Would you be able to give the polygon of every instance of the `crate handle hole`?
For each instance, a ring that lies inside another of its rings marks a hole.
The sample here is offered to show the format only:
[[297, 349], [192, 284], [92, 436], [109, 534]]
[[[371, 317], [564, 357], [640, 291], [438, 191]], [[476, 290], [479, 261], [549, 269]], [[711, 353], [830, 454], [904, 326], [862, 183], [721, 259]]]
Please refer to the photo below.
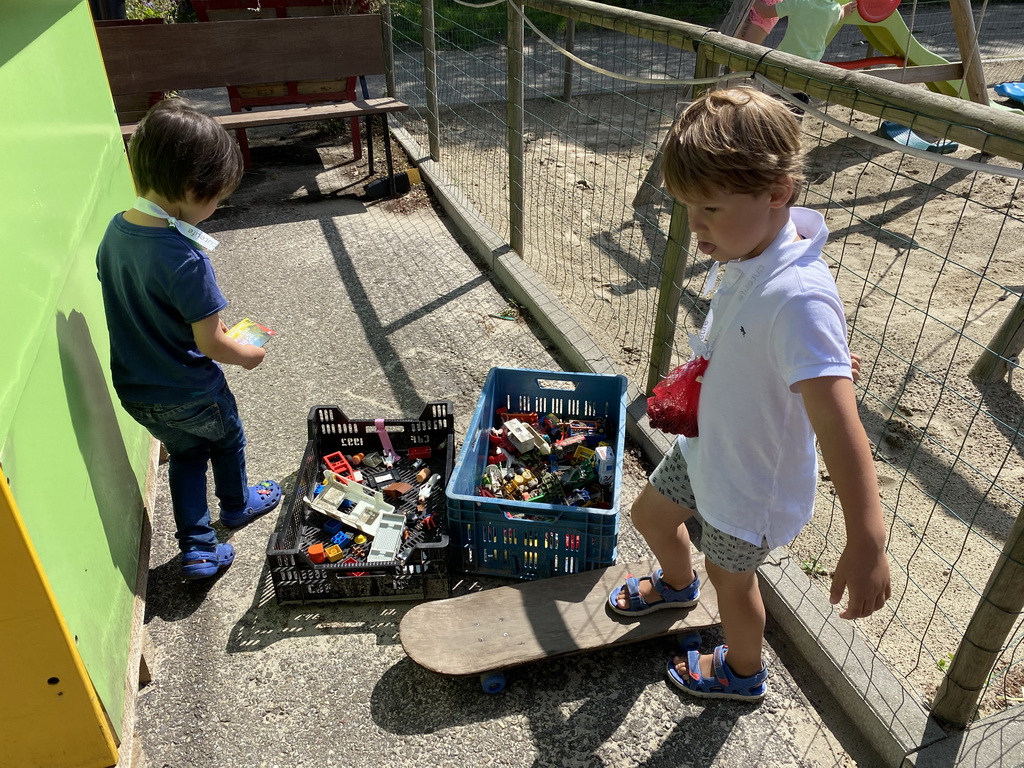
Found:
[[545, 379], [537, 378], [537, 384], [540, 388], [561, 390], [568, 391], [574, 391], [577, 389], [578, 383], [573, 381], [552, 379]]

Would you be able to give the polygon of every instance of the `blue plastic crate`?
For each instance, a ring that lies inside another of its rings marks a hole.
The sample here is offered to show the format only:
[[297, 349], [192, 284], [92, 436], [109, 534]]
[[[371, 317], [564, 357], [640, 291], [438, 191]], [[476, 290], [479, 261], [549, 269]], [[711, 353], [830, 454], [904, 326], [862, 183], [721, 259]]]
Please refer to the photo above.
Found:
[[[627, 380], [624, 376], [505, 368], [492, 368], [488, 375], [446, 490], [454, 569], [461, 572], [532, 579], [585, 571], [612, 565], [616, 559], [625, 429]], [[495, 411], [503, 406], [511, 412], [554, 413], [565, 419], [603, 419], [616, 457], [611, 509], [604, 509], [496, 499], [477, 495], [490, 447], [488, 432], [499, 423]]]

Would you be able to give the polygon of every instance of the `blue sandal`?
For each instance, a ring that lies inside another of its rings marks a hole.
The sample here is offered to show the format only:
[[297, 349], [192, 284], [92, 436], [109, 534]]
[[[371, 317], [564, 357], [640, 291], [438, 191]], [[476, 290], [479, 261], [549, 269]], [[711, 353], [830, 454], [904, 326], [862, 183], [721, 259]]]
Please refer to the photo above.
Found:
[[243, 510], [233, 513], [229, 513], [221, 509], [220, 520], [227, 528], [238, 528], [248, 523], [252, 520], [275, 509], [282, 499], [282, 492], [277, 482], [267, 480], [248, 488], [248, 504]]
[[182, 575], [187, 580], [192, 580], [212, 577], [220, 571], [230, 566], [234, 559], [235, 553], [233, 546], [228, 543], [219, 543], [214, 551], [195, 549], [182, 553]]
[[[676, 590], [662, 582], [663, 571], [659, 568], [648, 577], [640, 579], [631, 576], [626, 579], [624, 587], [617, 587], [609, 596], [609, 606], [617, 613], [629, 616], [642, 616], [666, 608], [690, 608], [698, 604], [700, 592], [700, 580], [695, 571], [692, 583], [684, 589]], [[639, 582], [643, 580], [651, 580], [656, 591], [663, 597], [661, 601], [648, 603], [639, 592]], [[629, 601], [629, 608], [623, 609], [616, 603], [623, 589], [627, 590]]]
[[719, 645], [713, 650], [713, 678], [703, 678], [700, 668], [700, 650], [690, 650], [687, 655], [688, 674], [684, 677], [675, 670], [675, 658], [669, 660], [667, 672], [672, 683], [685, 692], [698, 697], [727, 699], [743, 701], [758, 701], [764, 698], [766, 691], [767, 667], [763, 665], [759, 672], [749, 677], [740, 677], [734, 674], [725, 661], [726, 645]]

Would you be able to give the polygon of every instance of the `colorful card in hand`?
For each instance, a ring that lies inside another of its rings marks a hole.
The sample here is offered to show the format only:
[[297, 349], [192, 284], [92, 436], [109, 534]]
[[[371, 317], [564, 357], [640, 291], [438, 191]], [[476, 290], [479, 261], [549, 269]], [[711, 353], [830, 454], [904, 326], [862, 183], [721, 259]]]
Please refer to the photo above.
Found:
[[277, 332], [248, 318], [244, 318], [227, 331], [227, 335], [241, 344], [246, 345], [264, 346]]

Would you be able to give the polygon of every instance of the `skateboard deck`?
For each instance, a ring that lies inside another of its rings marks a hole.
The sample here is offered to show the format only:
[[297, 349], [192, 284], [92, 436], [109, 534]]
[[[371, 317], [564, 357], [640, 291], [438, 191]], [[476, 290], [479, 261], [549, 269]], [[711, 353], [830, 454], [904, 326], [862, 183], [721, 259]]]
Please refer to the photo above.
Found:
[[607, 603], [610, 592], [631, 574], [640, 578], [653, 572], [654, 560], [649, 560], [570, 575], [537, 580], [489, 589], [463, 596], [419, 604], [410, 610], [400, 622], [400, 639], [407, 655], [426, 669], [445, 675], [461, 676], [497, 672], [529, 662], [710, 627], [720, 623], [716, 593], [705, 573], [703, 556], [696, 555], [694, 566], [701, 579], [701, 601], [692, 609], [666, 609], [641, 616], [623, 616], [611, 610]]

